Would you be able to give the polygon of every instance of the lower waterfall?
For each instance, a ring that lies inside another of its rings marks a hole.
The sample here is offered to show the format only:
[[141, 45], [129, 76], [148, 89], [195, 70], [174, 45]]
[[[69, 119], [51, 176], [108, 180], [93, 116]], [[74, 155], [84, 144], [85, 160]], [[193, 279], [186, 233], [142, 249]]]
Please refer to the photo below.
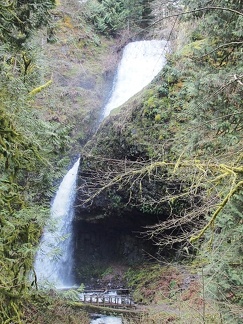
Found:
[[73, 285], [74, 283], [72, 279], [73, 258], [72, 249], [72, 222], [74, 213], [73, 206], [76, 188], [76, 182], [79, 164], [79, 158], [71, 169], [67, 173], [63, 179], [59, 187], [51, 207], [51, 215], [49, 221], [44, 230], [35, 260], [34, 267], [37, 278], [38, 284], [45, 286], [50, 284], [57, 288], [69, 287]]
[[[76, 181], [79, 164], [79, 159], [65, 176], [57, 192], [52, 205], [50, 219], [44, 230], [35, 260], [34, 267], [38, 285], [44, 286], [51, 285], [56, 288], [68, 288], [75, 284], [72, 277], [73, 265], [73, 260], [72, 223], [74, 214], [73, 205], [75, 197], [76, 185]], [[119, 106], [150, 83], [153, 79], [161, 70], [166, 62], [165, 54], [168, 50], [168, 42], [164, 40], [152, 40], [150, 41], [141, 41], [129, 43], [124, 49], [122, 59], [119, 65], [116, 77], [113, 84], [112, 94], [107, 104], [104, 109], [104, 117], [108, 116], [111, 110]], [[97, 321], [92, 323], [99, 323], [97, 318]]]

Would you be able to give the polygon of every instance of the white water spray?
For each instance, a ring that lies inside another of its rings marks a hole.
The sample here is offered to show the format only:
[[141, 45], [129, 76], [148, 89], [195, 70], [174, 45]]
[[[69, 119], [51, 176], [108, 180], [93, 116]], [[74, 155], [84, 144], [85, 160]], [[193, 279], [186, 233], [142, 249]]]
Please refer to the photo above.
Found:
[[151, 40], [149, 41], [138, 41], [129, 43], [124, 49], [121, 61], [118, 67], [117, 75], [115, 79], [111, 96], [104, 110], [104, 117], [108, 116], [113, 109], [118, 107], [124, 103], [130, 98], [141, 90], [153, 80], [155, 76], [159, 73], [166, 63], [165, 53], [168, 52], [168, 42], [164, 40]]
[[121, 317], [110, 316], [100, 315], [99, 316], [97, 319], [93, 319], [90, 324], [122, 324], [122, 321]]
[[76, 185], [76, 181], [79, 164], [79, 159], [68, 172], [65, 176], [58, 189], [51, 208], [51, 216], [42, 236], [39, 248], [36, 257], [34, 266], [37, 277], [38, 283], [39, 284], [44, 286], [48, 284], [53, 284], [56, 288], [69, 287], [73, 285], [72, 274], [73, 257], [72, 248], [72, 223], [74, 211], [73, 210], [73, 206], [75, 197]]

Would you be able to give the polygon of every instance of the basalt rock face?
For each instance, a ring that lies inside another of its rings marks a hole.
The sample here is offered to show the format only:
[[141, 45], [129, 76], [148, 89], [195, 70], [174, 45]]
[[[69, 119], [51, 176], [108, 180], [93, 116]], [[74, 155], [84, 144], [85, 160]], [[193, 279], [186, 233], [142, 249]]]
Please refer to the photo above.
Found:
[[[103, 191], [91, 200], [84, 201], [85, 197], [88, 199], [92, 196], [93, 190], [98, 189], [99, 183], [105, 173], [98, 172], [92, 169], [89, 163], [89, 171], [84, 169], [80, 172], [79, 179], [79, 192], [76, 202], [76, 215], [74, 223], [74, 232], [76, 249], [74, 254], [77, 268], [76, 276], [78, 282], [89, 282], [90, 278], [100, 277], [102, 271], [113, 264], [121, 264], [129, 266], [149, 260], [157, 253], [157, 248], [152, 240], [149, 240], [145, 233], [147, 226], [157, 223], [159, 219], [166, 217], [163, 213], [157, 214], [142, 211], [140, 207], [135, 205], [137, 200], [135, 193], [132, 199], [129, 189], [120, 189], [116, 186]], [[92, 183], [95, 188], [89, 188]], [[80, 171], [84, 164], [81, 163]], [[89, 193], [92, 195], [88, 198]]]
[[[166, 219], [170, 213], [170, 206], [164, 203], [154, 206], [148, 203], [152, 199], [156, 200], [159, 192], [161, 196], [161, 190], [168, 190], [162, 176], [160, 181], [152, 181], [154, 176], [140, 173], [142, 167], [148, 164], [149, 159], [148, 145], [138, 136], [137, 125], [133, 118], [138, 115], [135, 111], [140, 109], [141, 101], [135, 98], [123, 107], [131, 108], [133, 113], [126, 114], [126, 108], [120, 114], [107, 118], [101, 125], [97, 132], [85, 147], [80, 164], [78, 182], [78, 190], [74, 226], [75, 243], [76, 249], [74, 254], [76, 259], [76, 276], [78, 282], [85, 282], [92, 277], [99, 277], [98, 272], [106, 268], [111, 264], [116, 263], [131, 265], [149, 260], [158, 254], [158, 247], [145, 235], [146, 227], [151, 226]], [[174, 190], [178, 184], [173, 183]]]
[[[201, 204], [200, 199], [197, 194], [190, 190], [190, 182], [186, 174], [175, 173], [176, 168], [176, 143], [174, 139], [178, 128], [174, 128], [174, 123], [169, 127], [168, 109], [164, 95], [161, 95], [161, 89], [159, 85], [163, 80], [163, 76], [159, 75], [153, 84], [132, 98], [103, 121], [97, 131], [83, 149], [79, 171], [75, 218], [76, 262], [78, 271], [77, 276], [81, 282], [86, 276], [85, 271], [91, 273], [95, 269], [109, 266], [113, 262], [132, 264], [156, 257], [173, 255], [173, 250], [165, 248], [161, 251], [159, 244], [161, 238], [166, 238], [170, 242], [170, 234], [174, 237], [185, 231], [181, 227], [171, 224], [162, 231], [150, 237], [144, 233], [157, 224], [169, 224], [171, 215], [181, 215], [183, 209], [188, 212], [197, 205]], [[164, 161], [175, 161], [170, 165]], [[157, 110], [161, 108], [161, 115]]]

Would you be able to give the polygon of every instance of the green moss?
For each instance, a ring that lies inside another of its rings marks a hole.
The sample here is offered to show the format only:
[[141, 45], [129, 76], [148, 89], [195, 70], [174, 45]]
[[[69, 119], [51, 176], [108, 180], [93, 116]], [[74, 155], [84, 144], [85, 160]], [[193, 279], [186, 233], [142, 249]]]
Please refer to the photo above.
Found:
[[197, 40], [184, 46], [182, 50], [180, 52], [181, 55], [185, 57], [188, 56], [192, 56], [194, 54], [195, 50], [200, 50], [204, 46], [207, 41], [207, 39], [199, 39], [201, 40]]
[[162, 121], [161, 120], [161, 114], [159, 114], [155, 115], [155, 119], [154, 117], [155, 121], [156, 122]]

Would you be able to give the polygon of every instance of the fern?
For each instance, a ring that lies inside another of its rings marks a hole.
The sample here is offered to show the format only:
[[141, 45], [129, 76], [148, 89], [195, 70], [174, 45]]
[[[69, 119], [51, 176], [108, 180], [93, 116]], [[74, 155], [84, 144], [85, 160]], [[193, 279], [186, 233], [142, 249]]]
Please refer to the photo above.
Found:
[[235, 323], [240, 323], [240, 314], [243, 304], [243, 272], [242, 274], [243, 260], [242, 258], [243, 252], [242, 248], [243, 244], [243, 211], [242, 206], [243, 198], [243, 194], [237, 194], [228, 206], [216, 221], [212, 250], [207, 256], [209, 263], [207, 267], [208, 277], [207, 289], [209, 294], [213, 294], [220, 303], [225, 321]]

